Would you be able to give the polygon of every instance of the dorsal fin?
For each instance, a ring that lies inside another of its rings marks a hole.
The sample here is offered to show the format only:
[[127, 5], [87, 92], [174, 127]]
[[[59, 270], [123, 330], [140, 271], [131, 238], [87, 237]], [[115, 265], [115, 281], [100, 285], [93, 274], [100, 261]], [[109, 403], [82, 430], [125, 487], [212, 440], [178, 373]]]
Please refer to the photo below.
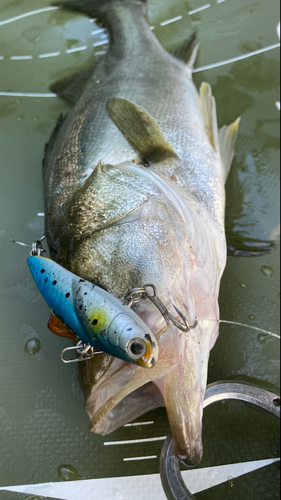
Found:
[[237, 118], [235, 122], [234, 122], [228, 126], [223, 126], [219, 131], [218, 135], [220, 151], [221, 160], [224, 168], [225, 178], [225, 182], [229, 173], [232, 162], [234, 155], [235, 149], [235, 145], [238, 133], [240, 121], [240, 118]]
[[211, 88], [209, 84], [203, 81], [200, 88], [200, 105], [204, 121], [207, 134], [210, 142], [215, 151], [219, 151], [218, 129], [216, 111], [216, 103], [214, 98], [212, 94]]
[[75, 103], [79, 99], [83, 92], [91, 76], [94, 72], [97, 65], [100, 61], [103, 56], [99, 55], [95, 57], [94, 62], [87, 68], [84, 69], [54, 83], [50, 86], [50, 90], [55, 93], [59, 96], [69, 100]]
[[199, 44], [196, 31], [189, 38], [175, 48], [169, 51], [169, 53], [178, 59], [184, 62], [192, 71], [199, 47]]
[[157, 123], [146, 111], [125, 99], [115, 98], [107, 101], [107, 109], [110, 117], [136, 152], [149, 163], [155, 163], [163, 161], [169, 158], [178, 158], [177, 154], [168, 142], [162, 133]]

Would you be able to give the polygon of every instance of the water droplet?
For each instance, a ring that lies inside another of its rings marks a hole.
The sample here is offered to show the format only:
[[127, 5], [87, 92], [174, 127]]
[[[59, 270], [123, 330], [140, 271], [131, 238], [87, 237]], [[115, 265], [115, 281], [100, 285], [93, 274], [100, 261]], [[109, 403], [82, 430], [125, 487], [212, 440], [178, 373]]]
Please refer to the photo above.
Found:
[[263, 274], [268, 278], [270, 278], [274, 273], [273, 267], [264, 265], [263, 267], [262, 265], [260, 269], [262, 273]]
[[252, 314], [251, 313], [248, 317], [250, 320], [254, 320], [255, 318], [256, 317]]
[[60, 465], [58, 468], [58, 475], [61, 480], [66, 481], [78, 480], [81, 478], [80, 477], [76, 468], [75, 468], [71, 465]]
[[245, 289], [247, 288], [247, 285], [243, 283], [240, 283], [240, 286]]
[[26, 341], [25, 345], [24, 349], [26, 353], [33, 356], [37, 354], [40, 351], [41, 347], [41, 343], [39, 339], [37, 338], [32, 338]]

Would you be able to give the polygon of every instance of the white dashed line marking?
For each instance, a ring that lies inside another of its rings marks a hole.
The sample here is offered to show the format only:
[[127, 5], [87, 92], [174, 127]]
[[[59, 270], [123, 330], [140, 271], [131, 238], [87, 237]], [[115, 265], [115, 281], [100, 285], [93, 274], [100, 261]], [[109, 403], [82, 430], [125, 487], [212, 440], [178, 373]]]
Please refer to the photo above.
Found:
[[96, 30], [95, 30], [90, 33], [93, 35], [95, 35], [100, 33], [104, 33], [107, 31], [103, 28], [101, 28]]
[[46, 215], [45, 214], [44, 212], [38, 212], [37, 215], [38, 216], [42, 217]]
[[278, 43], [252, 52], [230, 59], [226, 60], [216, 63], [197, 68], [192, 71], [195, 73], [214, 68], [229, 64], [238, 61], [248, 58], [255, 55], [269, 51], [276, 48], [280, 47], [280, 43]]
[[99, 51], [95, 52], [95, 56], [102, 55], [106, 54], [108, 52], [105, 50], [101, 50], [103, 51]]
[[108, 40], [104, 40], [97, 42], [93, 43], [93, 47], [101, 46], [106, 44], [107, 42], [108, 44]]
[[146, 421], [148, 422], [143, 422], [129, 423], [124, 425], [124, 427], [142, 426], [146, 425], [150, 425], [154, 424], [154, 421]]
[[67, 54], [76, 52], [85, 50], [87, 49], [87, 45], [82, 46], [78, 47], [77, 47], [69, 49], [68, 49], [65, 51]]
[[57, 94], [51, 93], [28, 93], [10, 92], [0, 92], [0, 96], [19, 97], [57, 97]]
[[53, 6], [52, 7], [48, 7], [27, 12], [17, 16], [1, 21], [0, 22], [0, 26], [2, 26], [9, 23], [37, 14], [44, 12], [55, 10], [58, 10], [59, 8], [60, 7]]
[[172, 23], [182, 19], [183, 16], [179, 15], [181, 16], [178, 16], [174, 18], [172, 18], [168, 20], [164, 21], [160, 23], [160, 26], [164, 26]]
[[38, 55], [39, 58], [46, 58], [50, 57], [59, 56], [60, 54], [60, 52], [53, 52], [51, 53], [47, 53]]
[[217, 3], [221, 3], [227, 1], [225, 0], [217, 0]]
[[13, 60], [29, 60], [33, 58], [33, 56], [31, 55], [28, 55], [24, 56], [10, 56], [10, 59]]
[[192, 15], [196, 13], [204, 10], [209, 8], [210, 7], [212, 6], [209, 4], [207, 4], [203, 6], [188, 12], [189, 15]]
[[152, 459], [156, 459], [158, 458], [157, 455], [154, 455], [150, 456], [135, 457], [129, 458], [123, 458], [123, 460], [124, 462], [135, 461], [147, 460]]
[[278, 101], [275, 103], [278, 110], [280, 111], [280, 101]]
[[0, 56], [0, 60], [3, 60], [5, 58], [2, 56]]
[[132, 440], [114, 441], [104, 442], [104, 446], [120, 445], [127, 444], [133, 444], [149, 442], [163, 441], [165, 440], [167, 436], [163, 436], [159, 437], [151, 438], [138, 439]]

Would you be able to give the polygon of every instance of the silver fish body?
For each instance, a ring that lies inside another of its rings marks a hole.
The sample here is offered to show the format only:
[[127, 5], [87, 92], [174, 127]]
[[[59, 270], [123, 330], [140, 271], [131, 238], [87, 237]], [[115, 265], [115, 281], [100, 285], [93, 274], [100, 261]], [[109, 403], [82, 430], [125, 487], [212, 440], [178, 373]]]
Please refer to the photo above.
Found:
[[[174, 326], [168, 326], [148, 300], [137, 306], [136, 311], [157, 337], [159, 348], [159, 361], [151, 370], [124, 366], [115, 360], [95, 380], [86, 403], [92, 431], [105, 434], [157, 405], [165, 404], [179, 455], [192, 464], [197, 463], [202, 456], [201, 425], [209, 353], [217, 337], [219, 313], [218, 302], [219, 285], [226, 261], [224, 222], [225, 197], [224, 184], [233, 156], [238, 123], [217, 130], [215, 103], [208, 85], [203, 83], [199, 95], [192, 81], [192, 58], [188, 65], [174, 58], [163, 49], [151, 31], [144, 17], [145, 1], [109, 0], [101, 3], [81, 0], [62, 5], [95, 15], [107, 26], [110, 36], [110, 46], [107, 53], [88, 76], [87, 82], [76, 97], [73, 109], [58, 124], [47, 148], [44, 165], [44, 181], [46, 212], [46, 234], [53, 255], [59, 263], [81, 277], [95, 283], [119, 298], [135, 287], [142, 287], [144, 283], [153, 283], [162, 301], [173, 315], [175, 306], [186, 316], [190, 326], [198, 319], [198, 327], [184, 334]], [[63, 90], [63, 81], [53, 87], [63, 96], [69, 97], [80, 81], [78, 76]], [[85, 74], [79, 77], [84, 82]]]

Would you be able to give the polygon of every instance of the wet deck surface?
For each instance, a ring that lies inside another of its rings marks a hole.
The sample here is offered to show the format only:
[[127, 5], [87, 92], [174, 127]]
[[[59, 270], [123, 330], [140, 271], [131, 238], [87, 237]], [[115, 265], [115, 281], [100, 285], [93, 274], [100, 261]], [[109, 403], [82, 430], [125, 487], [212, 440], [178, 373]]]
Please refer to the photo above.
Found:
[[[0, 370], [2, 383], [0, 393], [0, 486], [158, 473], [160, 451], [169, 426], [163, 409], [151, 412], [140, 419], [142, 424], [125, 427], [104, 438], [90, 434], [75, 367], [62, 365], [58, 355], [67, 342], [52, 335], [46, 327], [50, 312], [37, 291], [26, 264], [28, 250], [9, 243], [10, 237], [29, 243], [43, 235], [44, 229], [44, 213], [41, 167], [44, 145], [48, 140], [59, 114], [70, 108], [67, 103], [50, 94], [49, 84], [88, 65], [95, 53], [106, 50], [106, 33], [84, 16], [49, 8], [48, 3], [28, 0], [0, 4], [0, 130], [1, 166], [0, 199], [1, 337]], [[242, 119], [235, 160], [227, 183], [226, 229], [234, 241], [237, 236], [275, 241], [275, 250], [268, 255], [255, 258], [230, 257], [222, 281], [220, 298], [221, 318], [241, 322], [279, 333], [279, 123], [280, 119], [278, 37], [279, 7], [276, 1], [211, 0], [209, 4], [203, 0], [150, 0], [149, 5], [149, 21], [161, 43], [170, 50], [197, 28], [201, 44], [194, 77], [197, 87], [203, 81], [210, 82], [216, 99], [219, 125], [232, 122], [239, 114]], [[227, 402], [206, 409], [204, 416], [204, 455], [200, 468], [275, 458], [279, 457], [278, 423], [275, 418], [241, 403]], [[211, 354], [209, 369], [209, 382], [226, 379], [248, 381], [278, 392], [279, 376], [279, 340], [238, 326], [221, 325], [219, 338]], [[230, 476], [224, 483], [197, 494], [197, 499], [278, 498], [278, 462], [234, 479]], [[117, 485], [109, 491], [107, 498], [130, 500]], [[0, 492], [0, 499], [17, 499], [17, 493]], [[132, 489], [142, 490], [141, 479], [138, 485], [132, 481]]]

